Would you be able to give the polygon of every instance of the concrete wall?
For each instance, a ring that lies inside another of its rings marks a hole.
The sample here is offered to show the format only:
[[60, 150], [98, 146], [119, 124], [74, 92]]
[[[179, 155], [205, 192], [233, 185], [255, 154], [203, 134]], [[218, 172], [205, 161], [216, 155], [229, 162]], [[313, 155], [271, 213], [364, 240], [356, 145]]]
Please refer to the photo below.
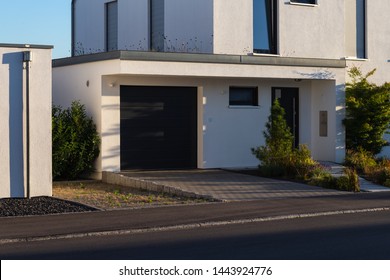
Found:
[[33, 54], [29, 69], [30, 121], [30, 196], [51, 195], [52, 191], [51, 122], [51, 47], [37, 48], [39, 47], [7, 46], [0, 46], [0, 156], [0, 165], [2, 169], [0, 176], [0, 198], [11, 197], [25, 197], [27, 193], [27, 173], [26, 100], [27, 78], [26, 65], [23, 61], [23, 51], [29, 51]]
[[[119, 126], [113, 128], [111, 118], [117, 119], [115, 113], [119, 110], [119, 106], [113, 106], [110, 100], [110, 96], [102, 97], [102, 88], [115, 88], [115, 81], [111, 81], [110, 84], [103, 83], [102, 76], [108, 73], [120, 73], [119, 64], [112, 61], [104, 61], [104, 62], [80, 64], [81, 65], [57, 68], [53, 68], [53, 104], [62, 106], [65, 108], [69, 107], [73, 101], [78, 100], [85, 105], [87, 114], [92, 117], [97, 127], [97, 130], [102, 132], [101, 152], [95, 164], [95, 168], [99, 173], [102, 169], [102, 162], [105, 162], [106, 156], [115, 146], [115, 140], [111, 141], [112, 135], [119, 133]], [[103, 170], [107, 170], [107, 166], [103, 166]]]
[[[101, 155], [96, 166], [98, 171], [120, 171], [120, 85], [192, 86], [198, 88], [198, 168], [235, 167], [252, 167], [257, 165], [258, 161], [250, 152], [251, 148], [264, 144], [263, 131], [270, 111], [272, 87], [298, 87], [300, 92], [300, 142], [308, 145], [316, 159], [342, 162], [344, 155], [344, 136], [342, 124], [344, 109], [342, 88], [345, 82], [344, 68], [337, 69], [259, 65], [246, 65], [149, 61], [129, 61], [111, 60], [53, 68], [53, 83], [54, 103], [68, 106], [73, 99], [80, 99], [86, 105], [88, 113], [93, 116], [102, 137]], [[245, 108], [229, 107], [229, 86], [256, 86], [259, 90], [259, 107]], [[319, 113], [322, 109], [329, 112], [328, 137], [319, 137]]]
[[93, 5], [91, 5], [91, 1], [81, 0], [76, 0], [74, 3], [74, 32], [73, 36], [74, 42], [74, 46], [73, 46], [75, 55], [80, 55], [105, 51], [105, 18], [104, 3], [110, 2], [106, 0], [93, 0]]
[[[366, 59], [348, 59], [347, 64], [348, 68], [355, 66], [359, 67], [364, 74], [374, 69], [377, 69], [375, 74], [369, 78], [369, 81], [380, 85], [386, 82], [390, 82], [390, 46], [389, 42], [390, 34], [390, 25], [385, 23], [390, 10], [390, 2], [386, 1], [367, 1], [366, 6]], [[390, 147], [384, 147], [380, 156], [390, 157]], [[388, 141], [390, 141], [390, 135], [386, 134], [384, 138]], [[346, 74], [348, 81], [349, 79], [348, 73]]]
[[279, 25], [278, 29], [279, 31], [279, 52], [280, 56], [297, 57], [328, 58], [340, 59], [345, 56], [344, 37], [344, 1], [336, 0], [326, 0], [318, 1], [320, 5], [312, 6], [295, 5], [291, 4], [287, 1], [279, 0], [279, 15], [278, 19]]
[[[213, 41], [213, 13], [212, 0], [200, 0], [196, 1], [188, 0], [165, 0], [164, 23], [165, 37], [164, 43], [165, 51], [172, 52], [190, 52], [211, 53]], [[74, 40], [75, 54], [78, 55], [101, 52], [105, 51], [105, 3], [112, 1], [110, 0], [98, 0], [96, 1], [80, 0], [75, 1], [74, 28]], [[136, 50], [145, 51], [149, 50], [150, 42], [149, 0], [118, 0], [118, 48], [122, 50]]]
[[214, 0], [214, 53], [219, 54], [241, 54], [245, 55], [253, 52], [253, 0]]
[[118, 3], [118, 15], [119, 19], [118, 32], [118, 48], [122, 50], [136, 50], [147, 51], [149, 48], [149, 8], [148, 1], [142, 0], [133, 0], [129, 1], [119, 0]]
[[165, 51], [170, 52], [181, 52], [204, 53], [213, 53], [213, 0], [199, 0], [195, 1], [191, 0], [165, 0], [165, 37]]
[[[248, 54], [253, 52], [253, 0], [165, 0], [164, 17], [164, 43], [165, 51], [172, 52], [193, 52], [223, 54]], [[347, 50], [345, 35], [349, 25], [351, 13], [346, 10], [349, 6], [338, 0], [319, 1], [319, 5], [296, 5], [284, 0], [278, 0], [278, 32], [277, 36], [278, 46], [278, 55], [290, 57], [330, 58], [339, 59], [346, 56]], [[101, 52], [105, 50], [105, 23], [104, 4], [112, 0], [76, 0], [75, 5], [75, 34], [76, 54]], [[124, 50], [149, 50], [149, 0], [118, 0], [119, 19], [118, 42], [118, 48]]]

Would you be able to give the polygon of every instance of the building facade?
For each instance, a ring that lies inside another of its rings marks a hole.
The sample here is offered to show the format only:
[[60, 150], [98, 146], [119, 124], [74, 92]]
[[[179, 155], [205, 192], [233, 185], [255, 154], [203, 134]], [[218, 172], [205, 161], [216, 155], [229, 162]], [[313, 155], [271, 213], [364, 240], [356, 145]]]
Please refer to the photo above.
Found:
[[269, 0], [74, 0], [72, 4], [72, 57], [53, 61], [53, 98], [55, 104], [68, 105], [75, 99], [81, 100], [95, 120], [102, 137], [101, 155], [97, 163], [97, 171], [116, 171], [132, 168], [189, 168], [254, 167], [259, 163], [251, 153], [250, 148], [264, 144], [263, 132], [273, 99], [279, 98], [286, 111], [286, 119], [295, 137], [296, 144], [307, 144], [314, 158], [320, 160], [342, 162], [345, 155], [345, 133], [342, 123], [345, 113], [344, 91], [349, 66], [356, 65], [364, 70], [378, 67], [377, 81], [385, 81], [389, 69], [387, 40], [390, 28], [383, 22], [390, 5], [367, 0], [303, 0], [299, 1]]

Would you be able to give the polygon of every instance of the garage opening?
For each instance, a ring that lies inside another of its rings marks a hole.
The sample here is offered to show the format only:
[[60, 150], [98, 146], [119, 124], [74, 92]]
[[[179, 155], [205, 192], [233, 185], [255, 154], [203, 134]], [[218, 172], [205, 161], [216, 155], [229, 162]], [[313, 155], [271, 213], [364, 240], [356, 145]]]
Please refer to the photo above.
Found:
[[120, 106], [121, 122], [120, 126], [121, 134], [120, 140], [121, 150], [121, 170], [136, 169], [148, 169], [197, 168], [197, 87], [147, 86], [121, 86], [120, 91]]

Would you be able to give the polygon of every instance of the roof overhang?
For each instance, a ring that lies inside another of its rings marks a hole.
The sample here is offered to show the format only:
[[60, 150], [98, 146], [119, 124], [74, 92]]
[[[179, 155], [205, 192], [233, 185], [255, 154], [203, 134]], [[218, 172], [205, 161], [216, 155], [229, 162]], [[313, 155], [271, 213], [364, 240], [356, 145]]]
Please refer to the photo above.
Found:
[[176, 53], [151, 52], [133, 51], [114, 51], [112, 52], [105, 52], [93, 54], [77, 56], [53, 60], [53, 67], [60, 67], [79, 64], [110, 60], [137, 61], [176, 62], [199, 63], [222, 64], [251, 65], [285, 66], [298, 67], [329, 68], [346, 68], [346, 59], [330, 59], [308, 58], [283, 57], [275, 56], [238, 55], [208, 54]]

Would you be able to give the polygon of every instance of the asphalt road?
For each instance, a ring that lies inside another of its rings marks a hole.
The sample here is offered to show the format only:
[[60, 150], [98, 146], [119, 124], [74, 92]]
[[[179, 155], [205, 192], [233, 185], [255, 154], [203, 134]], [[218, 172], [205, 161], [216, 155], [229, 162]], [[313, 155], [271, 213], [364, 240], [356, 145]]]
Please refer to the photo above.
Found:
[[121, 235], [28, 242], [0, 245], [0, 259], [110, 259], [114, 260], [125, 259], [241, 259], [302, 259], [306, 260], [347, 259], [390, 259], [390, 211], [384, 211], [334, 215], [260, 222], [189, 229]]

